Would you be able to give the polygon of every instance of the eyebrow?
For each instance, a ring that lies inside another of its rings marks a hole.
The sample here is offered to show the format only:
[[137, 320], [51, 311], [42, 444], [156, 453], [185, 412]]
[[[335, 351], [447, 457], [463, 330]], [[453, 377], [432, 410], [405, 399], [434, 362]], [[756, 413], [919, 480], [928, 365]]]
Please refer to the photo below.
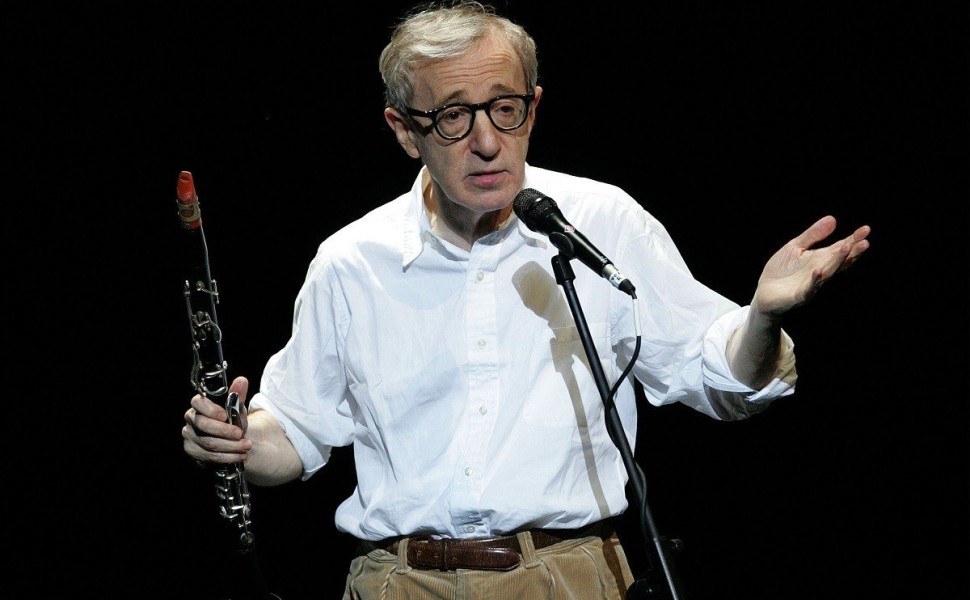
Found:
[[[433, 109], [456, 103], [471, 103], [466, 99], [462, 99], [464, 95], [464, 90], [460, 90], [453, 93], [434, 105]], [[503, 95], [520, 93], [513, 88], [503, 84], [495, 85], [491, 88], [487, 99], [491, 99]]]

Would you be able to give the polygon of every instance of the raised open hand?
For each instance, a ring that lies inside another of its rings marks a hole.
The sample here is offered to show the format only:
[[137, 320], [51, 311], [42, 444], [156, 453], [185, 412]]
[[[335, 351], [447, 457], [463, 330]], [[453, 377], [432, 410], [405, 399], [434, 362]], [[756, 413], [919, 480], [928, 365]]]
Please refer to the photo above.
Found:
[[836, 227], [836, 219], [832, 216], [825, 216], [780, 248], [767, 262], [760, 277], [752, 306], [766, 315], [777, 317], [791, 309], [810, 300], [833, 275], [851, 266], [869, 247], [868, 237], [871, 228], [867, 225], [860, 226], [850, 235], [827, 246], [819, 248], [813, 248], [833, 233]]

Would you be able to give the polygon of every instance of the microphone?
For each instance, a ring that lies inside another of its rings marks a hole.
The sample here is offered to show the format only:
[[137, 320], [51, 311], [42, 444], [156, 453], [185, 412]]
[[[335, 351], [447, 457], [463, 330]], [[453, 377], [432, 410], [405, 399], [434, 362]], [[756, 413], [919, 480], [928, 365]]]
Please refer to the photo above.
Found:
[[635, 287], [613, 264], [610, 260], [591, 244], [587, 238], [573, 227], [564, 217], [554, 200], [532, 188], [525, 188], [517, 194], [513, 203], [513, 210], [529, 229], [547, 235], [552, 243], [570, 258], [575, 257], [612, 284], [615, 288], [635, 297]]

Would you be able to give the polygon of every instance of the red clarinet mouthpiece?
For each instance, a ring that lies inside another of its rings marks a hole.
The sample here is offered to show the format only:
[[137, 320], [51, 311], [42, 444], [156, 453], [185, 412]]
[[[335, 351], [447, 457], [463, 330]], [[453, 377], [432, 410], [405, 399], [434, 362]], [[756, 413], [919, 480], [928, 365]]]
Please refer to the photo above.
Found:
[[179, 216], [183, 228], [188, 229], [198, 229], [201, 225], [201, 215], [199, 207], [199, 200], [196, 192], [192, 174], [187, 171], [181, 171], [178, 179], [177, 190], [177, 202], [179, 206]]

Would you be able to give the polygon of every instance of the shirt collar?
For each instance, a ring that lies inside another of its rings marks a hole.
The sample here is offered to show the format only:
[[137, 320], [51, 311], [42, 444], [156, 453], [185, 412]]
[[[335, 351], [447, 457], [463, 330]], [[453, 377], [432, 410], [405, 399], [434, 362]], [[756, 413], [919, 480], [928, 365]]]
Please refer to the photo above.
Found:
[[[426, 166], [422, 166], [408, 194], [409, 198], [402, 230], [402, 268], [407, 269], [412, 262], [420, 255], [427, 243], [435, 239], [431, 226], [430, 221], [424, 201], [425, 189], [432, 184]], [[528, 243], [546, 246], [547, 238], [542, 234], [532, 231], [515, 214], [509, 227], [515, 227]], [[532, 187], [530, 180], [531, 167], [526, 163], [524, 188]]]
[[402, 229], [402, 267], [406, 269], [422, 252], [425, 242], [432, 238], [431, 228], [424, 202], [424, 190], [426, 185], [430, 185], [430, 178], [427, 174], [427, 167], [423, 166], [415, 180], [409, 193], [405, 217]]
[[[521, 235], [531, 244], [545, 247], [548, 242], [548, 238], [543, 234], [533, 231], [520, 219], [516, 216], [516, 226]], [[535, 176], [539, 174], [527, 163], [526, 163], [523, 189], [530, 188], [539, 189], [545, 187], [534, 182]]]

